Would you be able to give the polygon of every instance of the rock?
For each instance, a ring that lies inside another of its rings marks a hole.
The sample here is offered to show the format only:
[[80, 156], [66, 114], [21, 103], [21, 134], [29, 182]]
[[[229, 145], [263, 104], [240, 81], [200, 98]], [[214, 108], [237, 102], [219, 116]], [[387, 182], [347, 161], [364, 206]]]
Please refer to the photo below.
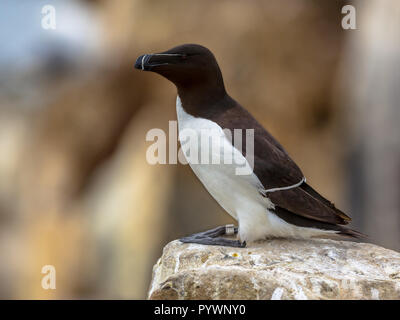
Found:
[[171, 242], [165, 246], [162, 256], [153, 268], [153, 277], [148, 295], [148, 299], [316, 299], [400, 299], [400, 253], [370, 244], [345, 241], [324, 240], [297, 240], [276, 239], [252, 244], [246, 248], [236, 248], [190, 244], [184, 244], [177, 240]]

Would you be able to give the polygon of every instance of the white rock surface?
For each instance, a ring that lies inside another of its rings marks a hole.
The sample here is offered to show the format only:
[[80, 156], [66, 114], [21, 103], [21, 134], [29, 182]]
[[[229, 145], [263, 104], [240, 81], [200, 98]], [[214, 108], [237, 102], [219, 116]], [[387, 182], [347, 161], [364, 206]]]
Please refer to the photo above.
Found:
[[153, 277], [148, 295], [148, 299], [347, 299], [400, 299], [400, 253], [370, 244], [344, 241], [324, 240], [297, 240], [276, 239], [263, 242], [254, 243], [246, 248], [236, 248], [190, 244], [183, 244], [177, 240], [165, 245], [162, 256], [153, 269]]

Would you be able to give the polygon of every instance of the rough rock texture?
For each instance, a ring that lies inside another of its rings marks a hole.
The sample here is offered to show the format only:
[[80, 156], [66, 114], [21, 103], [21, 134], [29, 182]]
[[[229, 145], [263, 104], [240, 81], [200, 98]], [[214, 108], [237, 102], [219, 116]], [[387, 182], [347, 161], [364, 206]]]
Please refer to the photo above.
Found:
[[236, 248], [190, 244], [183, 244], [177, 241], [170, 242], [164, 249], [163, 254], [153, 269], [153, 277], [148, 296], [149, 299], [400, 299], [400, 253], [370, 244], [329, 240], [294, 240], [276, 239], [250, 245], [246, 248]]

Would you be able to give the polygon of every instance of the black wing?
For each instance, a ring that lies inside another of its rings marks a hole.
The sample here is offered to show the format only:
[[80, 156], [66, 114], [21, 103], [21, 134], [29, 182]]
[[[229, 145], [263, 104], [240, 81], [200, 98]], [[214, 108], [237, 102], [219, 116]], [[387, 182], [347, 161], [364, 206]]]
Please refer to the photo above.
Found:
[[[272, 202], [276, 206], [283, 208], [293, 213], [309, 219], [335, 224], [345, 224], [349, 222], [350, 218], [338, 209], [333, 204], [318, 193], [305, 182], [298, 187], [286, 190], [267, 192], [266, 195]], [[300, 182], [304, 176], [301, 171], [287, 153], [277, 148], [274, 144], [269, 142], [265, 135], [255, 136], [255, 151], [254, 172], [266, 189], [289, 186]]]
[[[254, 172], [261, 182], [266, 190], [273, 188], [290, 186], [300, 182], [304, 177], [303, 173], [276, 139], [259, 124], [246, 110], [236, 103], [234, 107], [226, 109], [218, 118], [217, 121], [222, 128], [235, 129], [254, 129]], [[266, 195], [276, 207], [280, 207], [300, 216], [322, 222], [334, 224], [347, 224], [351, 219], [346, 215], [335, 207], [333, 203], [326, 199], [318, 193], [306, 183], [302, 183], [299, 187], [287, 190], [268, 192]], [[242, 153], [245, 155], [247, 151], [243, 143]], [[245, 132], [243, 131], [242, 141], [245, 141]]]

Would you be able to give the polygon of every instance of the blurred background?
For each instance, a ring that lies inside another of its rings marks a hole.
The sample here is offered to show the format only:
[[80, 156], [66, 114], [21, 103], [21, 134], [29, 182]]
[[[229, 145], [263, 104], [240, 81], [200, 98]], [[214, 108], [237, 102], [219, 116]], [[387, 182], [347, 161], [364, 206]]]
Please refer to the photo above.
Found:
[[[166, 243], [176, 238], [233, 221], [213, 200], [186, 165], [149, 165], [146, 161], [146, 149], [152, 143], [144, 141], [147, 131], [153, 128], [168, 129], [168, 120], [176, 120], [175, 109], [176, 90], [173, 85], [157, 75], [134, 70], [133, 65], [138, 54], [162, 51], [183, 43], [200, 43], [214, 52], [221, 67], [228, 92], [251, 112], [285, 147], [306, 175], [308, 182], [353, 218], [353, 227], [369, 235], [371, 242], [400, 251], [400, 107], [400, 1], [341, 1], [293, 0], [246, 1], [120, 0], [57, 0], [1, 0], [0, 7], [0, 298], [56, 299], [61, 298], [145, 298], [150, 281], [152, 268]], [[347, 3], [356, 7], [357, 30], [343, 30], [341, 9]], [[43, 265], [55, 265], [57, 290], [44, 290], [41, 286]], [[42, 29], [42, 7], [53, 5], [56, 13], [56, 29]]]

